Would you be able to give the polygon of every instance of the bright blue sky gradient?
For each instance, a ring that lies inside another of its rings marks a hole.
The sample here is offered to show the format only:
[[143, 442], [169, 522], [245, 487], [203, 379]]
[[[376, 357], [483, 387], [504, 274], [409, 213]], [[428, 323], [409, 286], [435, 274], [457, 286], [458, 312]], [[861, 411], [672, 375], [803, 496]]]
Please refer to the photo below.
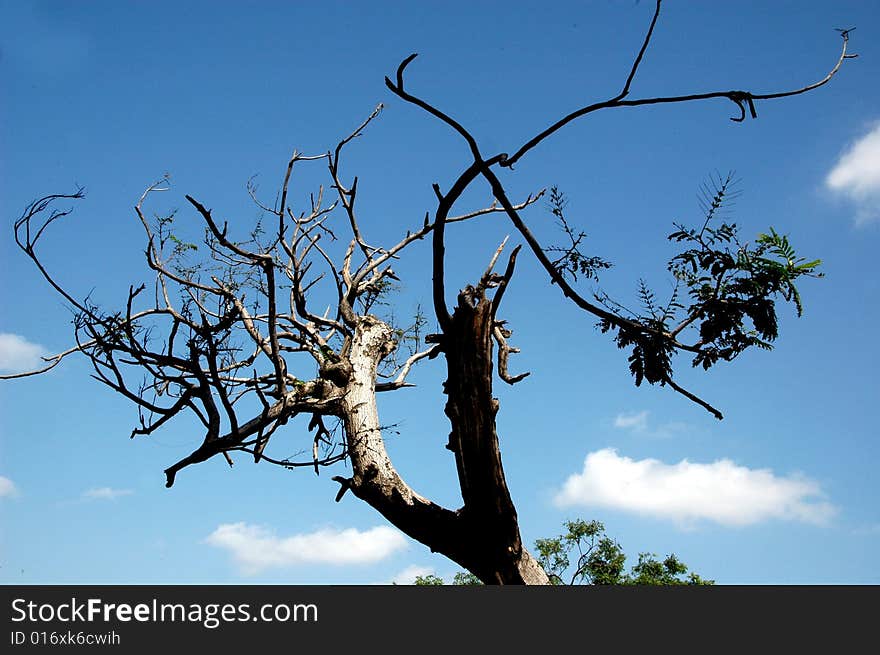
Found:
[[[594, 328], [594, 320], [567, 303], [528, 256], [523, 256], [500, 313], [514, 331], [512, 369], [533, 374], [513, 389], [498, 383], [502, 453], [526, 543], [557, 533], [566, 517], [599, 518], [634, 560], [638, 552], [676, 553], [696, 571], [721, 583], [879, 583], [874, 554], [880, 549], [876, 409], [880, 286], [874, 263], [878, 241], [877, 149], [861, 191], [835, 192], [825, 181], [840, 157], [880, 122], [880, 3], [860, 1], [692, 2], [668, 1], [632, 89], [632, 97], [737, 89], [768, 92], [800, 87], [823, 77], [840, 53], [836, 27], [854, 27], [850, 49], [858, 54], [826, 88], [794, 98], [757, 104], [758, 119], [733, 124], [734, 106], [725, 101], [607, 111], [574, 123], [533, 151], [502, 178], [514, 199], [555, 183], [570, 197], [569, 218], [589, 233], [591, 251], [617, 264], [601, 278], [604, 289], [630, 301], [641, 276], [663, 297], [672, 286], [664, 264], [674, 251], [665, 238], [673, 221], [698, 224], [697, 187], [715, 171], [736, 170], [742, 195], [729, 212], [747, 240], [770, 227], [790, 235], [800, 254], [824, 259], [825, 280], [803, 282], [804, 317], [780, 307], [781, 337], [774, 353], [750, 352], [705, 374], [680, 357], [675, 379], [725, 411], [722, 423], [667, 389], [633, 388], [624, 353]], [[77, 3], [0, 1], [2, 283], [0, 329], [55, 352], [71, 344], [71, 314], [12, 242], [12, 223], [33, 198], [85, 185], [88, 198], [44, 239], [42, 257], [68, 287], [109, 307], [121, 306], [129, 284], [148, 281], [142, 230], [131, 208], [148, 185], [169, 171], [174, 189], [155, 200], [155, 210], [176, 206], [197, 226], [182, 196], [190, 193], [243, 230], [258, 216], [244, 189], [253, 174], [270, 202], [293, 147], [307, 154], [326, 152], [383, 101], [386, 110], [343, 158], [344, 177], [359, 176], [361, 226], [372, 243], [394, 243], [434, 208], [433, 181], [445, 188], [469, 162], [466, 146], [448, 128], [389, 94], [382, 81], [408, 53], [421, 53], [408, 70], [408, 86], [464, 123], [487, 153], [511, 151], [556, 118], [579, 106], [617, 94], [649, 23], [653, 2], [451, 2]], [[220, 525], [258, 526], [280, 538], [385, 525], [378, 514], [349, 495], [336, 505], [333, 472], [288, 471], [242, 460], [232, 471], [221, 458], [184, 470], [172, 490], [164, 489], [162, 470], [198, 446], [202, 434], [186, 419], [144, 439], [128, 440], [137, 412], [125, 401], [89, 379], [87, 362], [76, 358], [41, 377], [0, 384], [0, 583], [369, 583], [390, 581], [407, 569], [450, 576], [457, 567], [418, 544], [389, 537], [388, 556], [362, 564], [309, 561], [247, 570], [215, 538]], [[679, 520], [640, 499], [566, 508], [553, 501], [568, 478], [584, 471], [584, 458], [605, 451], [623, 476], [627, 457], [673, 486], [693, 483], [681, 461], [706, 465], [728, 459], [747, 480], [805, 484], [811, 518], [782, 510], [741, 526], [709, 519]], [[388, 440], [397, 468], [419, 492], [451, 508], [460, 504], [440, 392], [442, 359], [423, 364], [412, 376], [418, 386], [381, 397], [382, 422], [400, 424]], [[475, 280], [510, 227], [500, 216], [450, 230], [448, 292]], [[399, 315], [430, 305], [429, 245], [419, 242], [400, 262]], [[311, 444], [303, 426], [296, 422], [272, 443], [280, 457]], [[322, 179], [320, 165], [294, 179], [294, 202], [302, 202]], [[557, 236], [544, 206], [525, 214], [538, 235], [551, 243]], [[460, 211], [488, 204], [489, 191], [477, 184]]]

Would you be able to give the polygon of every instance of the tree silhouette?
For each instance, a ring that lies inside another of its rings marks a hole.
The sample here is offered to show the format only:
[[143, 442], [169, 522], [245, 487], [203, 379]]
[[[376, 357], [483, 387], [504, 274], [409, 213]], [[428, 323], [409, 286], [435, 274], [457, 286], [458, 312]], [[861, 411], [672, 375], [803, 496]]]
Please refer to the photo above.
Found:
[[[499, 176], [513, 174], [515, 164], [570, 123], [594, 113], [629, 107], [726, 99], [738, 108], [733, 122], [756, 117], [759, 102], [802, 94], [828, 83], [847, 58], [848, 32], [843, 32], [843, 50], [829, 73], [816, 83], [788, 91], [763, 93], [735, 90], [652, 97], [632, 97], [632, 87], [655, 30], [662, 3], [657, 0], [646, 35], [619, 93], [570, 112], [509, 153], [484, 154], [469, 130], [443, 110], [411, 90], [405, 77], [416, 55], [406, 57], [386, 84], [392, 95], [450, 128], [467, 146], [471, 156], [447, 190], [433, 184], [436, 204], [420, 225], [409, 227], [395, 244], [373, 244], [362, 229], [358, 211], [358, 178], [343, 173], [343, 154], [381, 112], [381, 103], [361, 125], [325, 153], [309, 156], [293, 151], [274, 204], [263, 202], [253, 184], [247, 189], [266, 217], [245, 237], [235, 237], [213, 209], [187, 194], [187, 213], [201, 218], [205, 234], [200, 244], [185, 242], [175, 231], [175, 214], [151, 216], [147, 206], [156, 193], [170, 189], [166, 177], [147, 188], [134, 209], [146, 236], [146, 261], [154, 276], [150, 284], [132, 285], [121, 309], [109, 312], [65, 289], [42, 263], [36, 247], [48, 227], [66, 215], [84, 191], [46, 196], [30, 204], [15, 225], [15, 241], [53, 288], [75, 309], [75, 346], [47, 359], [45, 368], [5, 378], [45, 372], [74, 352], [90, 360], [95, 378], [136, 405], [139, 419], [130, 436], [149, 435], [182, 414], [192, 414], [204, 433], [192, 452], [164, 470], [169, 488], [186, 468], [214, 457], [247, 454], [255, 461], [316, 471], [346, 460], [352, 474], [332, 477], [340, 485], [337, 502], [349, 491], [410, 537], [453, 560], [485, 583], [547, 584], [556, 573], [543, 555], [537, 560], [522, 544], [516, 510], [504, 475], [495, 420], [500, 405], [493, 395], [494, 374], [510, 385], [526, 376], [508, 371], [511, 331], [501, 316], [502, 301], [522, 251], [533, 256], [565, 299], [585, 312], [626, 351], [634, 380], [668, 387], [721, 418], [720, 410], [673, 380], [673, 357], [684, 351], [703, 369], [733, 359], [750, 347], [769, 348], [777, 335], [776, 302], [781, 299], [802, 308], [795, 281], [815, 274], [819, 262], [798, 258], [787, 237], [770, 230], [748, 245], [739, 240], [736, 226], [719, 220], [717, 212], [733, 191], [733, 177], [720, 177], [705, 188], [706, 220], [698, 229], [677, 225], [669, 238], [684, 248], [668, 264], [678, 286], [670, 299], [661, 303], [644, 283], [639, 290], [640, 309], [632, 311], [606, 294], [584, 295], [575, 286], [579, 278], [594, 278], [611, 263], [584, 250], [584, 235], [566, 220], [564, 194], [553, 188], [548, 199], [564, 238], [563, 245], [543, 245], [527, 225], [523, 213], [545, 194], [541, 191], [515, 203]], [[445, 412], [452, 427], [446, 447], [453, 452], [463, 504], [455, 509], [443, 507], [417, 493], [397, 471], [386, 449], [375, 396], [408, 386], [407, 375], [418, 362], [442, 358], [446, 365]], [[450, 309], [445, 283], [446, 230], [458, 222], [478, 220], [491, 213], [506, 216], [520, 241], [498, 266], [507, 244], [498, 246], [480, 278], [457, 293]], [[398, 324], [387, 309], [397, 277], [391, 265], [416, 241], [430, 238], [432, 246], [432, 305], [439, 331], [425, 335], [426, 319], [420, 312], [410, 324]], [[267, 448], [274, 434], [297, 415], [309, 416], [309, 435], [301, 457], [277, 458]], [[325, 165], [328, 185], [315, 191], [307, 208], [294, 208], [288, 200], [288, 186], [296, 168]], [[494, 199], [490, 206], [459, 213], [453, 211], [465, 191], [478, 183], [487, 183]]]

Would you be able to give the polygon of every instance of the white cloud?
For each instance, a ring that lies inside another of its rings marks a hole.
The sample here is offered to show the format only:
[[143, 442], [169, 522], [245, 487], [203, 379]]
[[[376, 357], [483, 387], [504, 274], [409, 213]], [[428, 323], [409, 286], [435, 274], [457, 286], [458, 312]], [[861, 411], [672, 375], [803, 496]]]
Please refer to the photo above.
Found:
[[648, 411], [642, 411], [634, 414], [618, 414], [615, 418], [613, 424], [615, 428], [626, 429], [632, 429], [638, 431], [646, 430], [647, 426]]
[[603, 449], [587, 455], [582, 472], [569, 477], [553, 500], [558, 507], [591, 506], [622, 510], [674, 521], [684, 526], [690, 526], [700, 521], [710, 521], [729, 526], [742, 526], [773, 519], [793, 520], [816, 524], [825, 524], [837, 510], [824, 497], [818, 484], [800, 475], [777, 477], [770, 469], [749, 469], [724, 459], [707, 464], [693, 463], [686, 460], [670, 465], [655, 459], [635, 460], [618, 455], [614, 449]]
[[402, 533], [390, 527], [382, 526], [363, 531], [355, 529], [323, 529], [311, 533], [280, 537], [265, 527], [240, 522], [220, 525], [206, 540], [208, 544], [225, 549], [230, 552], [244, 574], [252, 575], [269, 568], [284, 567], [305, 563], [339, 565], [374, 563], [387, 557], [396, 551], [406, 548], [407, 542]]
[[18, 495], [18, 491], [15, 485], [12, 480], [3, 476], [0, 476], [0, 498], [14, 497]]
[[83, 498], [91, 500], [115, 500], [120, 497], [133, 494], [133, 491], [128, 489], [115, 489], [108, 487], [102, 487], [98, 488], [91, 488], [82, 493]]
[[880, 220], [880, 122], [877, 125], [853, 144], [841, 157], [826, 178], [826, 185], [831, 189], [843, 195], [856, 205], [856, 225], [861, 225]]
[[10, 333], [0, 333], [0, 371], [11, 373], [17, 373], [45, 366], [45, 362], [39, 358], [48, 352], [40, 345], [28, 342], [24, 337]]
[[411, 565], [406, 568], [396, 575], [392, 580], [394, 584], [403, 585], [412, 585], [414, 582], [416, 577], [422, 577], [434, 574], [434, 569], [430, 567]]

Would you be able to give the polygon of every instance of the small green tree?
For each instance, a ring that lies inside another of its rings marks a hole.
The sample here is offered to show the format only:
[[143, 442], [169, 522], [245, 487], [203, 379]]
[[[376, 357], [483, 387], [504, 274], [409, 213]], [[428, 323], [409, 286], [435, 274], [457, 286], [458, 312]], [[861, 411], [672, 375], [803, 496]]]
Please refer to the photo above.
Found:
[[618, 585], [705, 585], [714, 584], [714, 580], [707, 580], [694, 573], [688, 573], [688, 567], [672, 553], [660, 562], [653, 553], [640, 553], [638, 562], [629, 573], [625, 572], [626, 557], [620, 544], [606, 535], [604, 525], [597, 521], [578, 520], [564, 522], [566, 533], [553, 538], [539, 539], [535, 544], [539, 562], [547, 573], [552, 584], [559, 585], [567, 584]]
[[469, 572], [461, 571], [454, 575], [452, 584], [459, 586], [477, 586], [483, 584], [478, 577]]
[[631, 575], [626, 576], [622, 584], [639, 585], [713, 585], [715, 580], [707, 580], [695, 573], [688, 573], [687, 566], [672, 553], [660, 563], [653, 554], [642, 553], [639, 557], [639, 563], [633, 567]]
[[[549, 576], [552, 585], [713, 585], [715, 581], [706, 579], [693, 572], [688, 572], [688, 568], [675, 554], [671, 554], [661, 561], [653, 553], [640, 553], [638, 560], [629, 573], [625, 572], [626, 557], [620, 544], [606, 535], [602, 522], [578, 520], [564, 522], [565, 533], [553, 538], [539, 539], [534, 543], [538, 561]], [[476, 576], [468, 572], [460, 571], [453, 576], [452, 584], [460, 586], [484, 584]], [[432, 574], [416, 577], [413, 584], [419, 586], [436, 586], [445, 584], [444, 579]]]
[[413, 584], [417, 586], [437, 586], [444, 585], [443, 579], [439, 577], [432, 574], [429, 574], [424, 576], [416, 576]]

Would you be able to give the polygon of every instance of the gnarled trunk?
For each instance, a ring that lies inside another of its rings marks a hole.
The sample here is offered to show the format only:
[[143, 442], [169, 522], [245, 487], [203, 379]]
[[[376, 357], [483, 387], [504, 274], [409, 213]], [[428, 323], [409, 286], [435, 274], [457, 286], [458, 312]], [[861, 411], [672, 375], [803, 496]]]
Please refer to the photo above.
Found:
[[372, 316], [359, 317], [349, 354], [351, 376], [342, 401], [342, 413], [353, 475], [350, 480], [339, 480], [359, 498], [367, 502], [400, 530], [430, 548], [460, 562], [466, 550], [462, 522], [458, 513], [441, 507], [417, 494], [398, 474], [386, 450], [380, 427], [376, 402], [375, 383], [378, 364], [395, 347], [390, 326]]
[[494, 319], [490, 301], [482, 297], [474, 303], [463, 298], [453, 317], [453, 330], [442, 337], [450, 376], [444, 388], [449, 397], [446, 408], [452, 427], [448, 448], [454, 453], [464, 502], [463, 507], [455, 511], [444, 508], [417, 494], [398, 474], [385, 448], [376, 405], [375, 383], [378, 364], [394, 347], [391, 327], [373, 316], [359, 317], [348, 357], [352, 368], [342, 403], [342, 411], [353, 474], [350, 479], [335, 478], [359, 498], [367, 502], [404, 533], [456, 562], [489, 584], [548, 584], [548, 578], [543, 570], [522, 545], [515, 510], [505, 481], [495, 429], [495, 414], [499, 404], [492, 397], [492, 332]]

